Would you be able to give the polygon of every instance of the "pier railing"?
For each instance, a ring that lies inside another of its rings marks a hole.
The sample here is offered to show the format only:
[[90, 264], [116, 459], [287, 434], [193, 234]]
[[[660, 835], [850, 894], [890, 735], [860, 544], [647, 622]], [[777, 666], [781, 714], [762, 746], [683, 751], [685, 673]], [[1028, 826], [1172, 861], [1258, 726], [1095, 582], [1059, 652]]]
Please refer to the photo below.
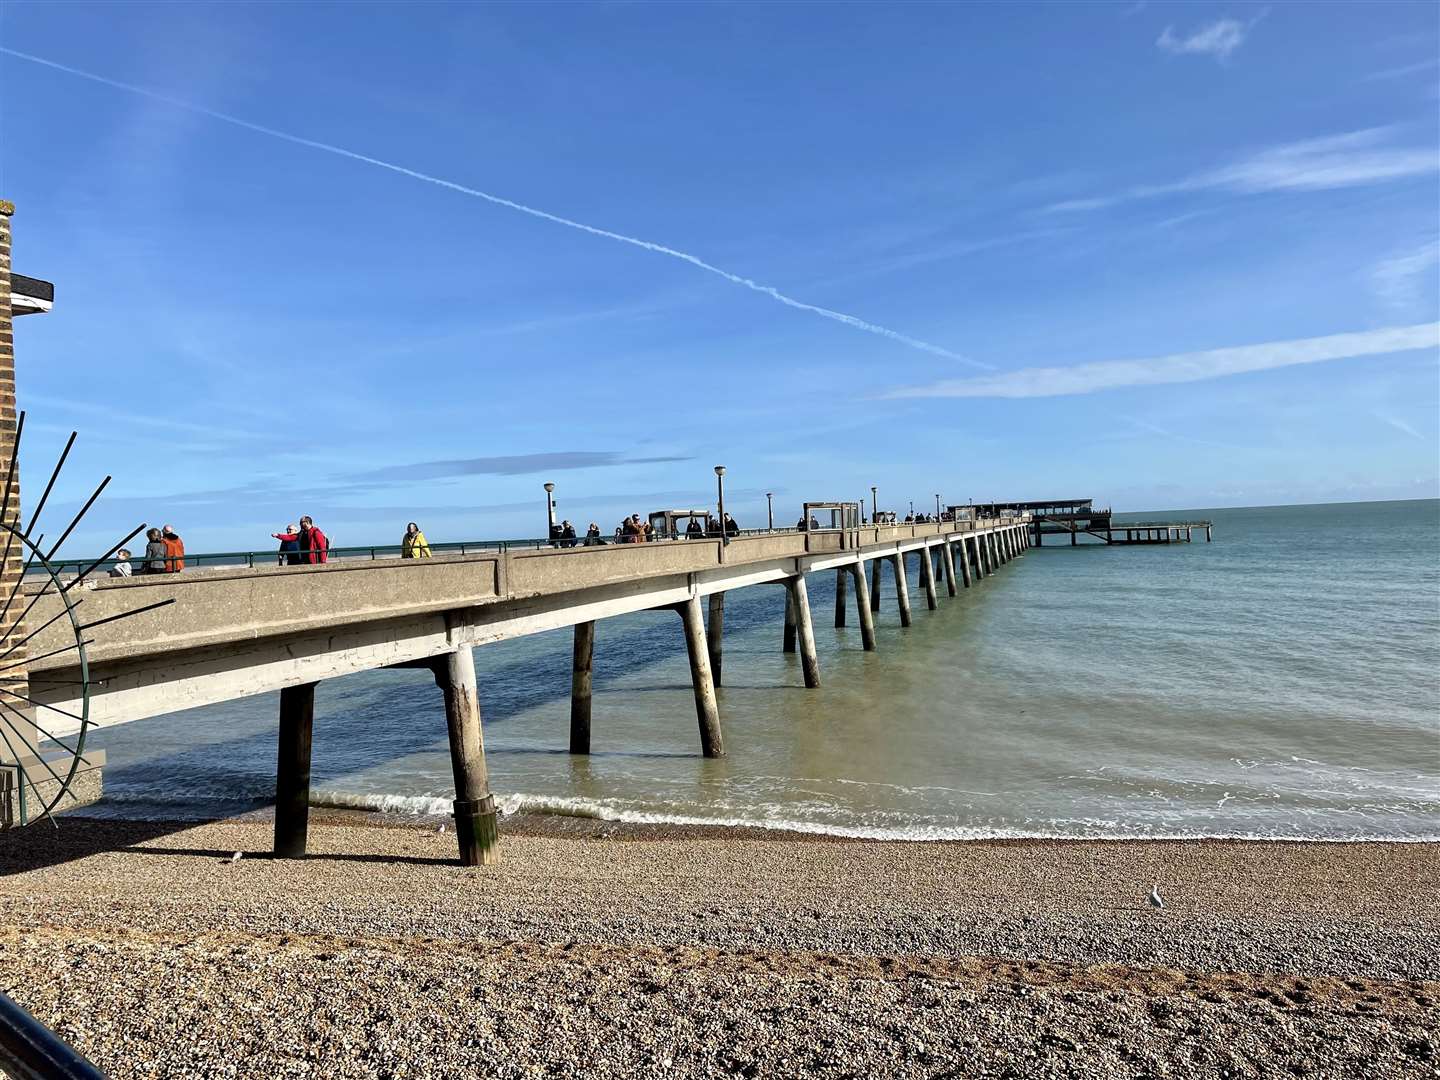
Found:
[[[657, 538], [641, 541], [611, 533], [597, 537], [488, 539], [428, 543], [432, 555], [461, 555], [531, 550], [581, 548], [638, 543], [663, 544], [720, 540], [719, 533], [706, 533]], [[290, 565], [310, 565], [304, 551], [281, 551], [273, 547], [261, 550], [218, 552], [186, 552], [183, 557], [184, 569], [208, 568], [251, 569]], [[58, 574], [79, 574], [93, 567], [92, 574], [103, 576], [122, 561], [130, 563], [133, 574], [142, 574], [145, 561], [142, 547], [137, 547], [128, 560], [113, 558], [96, 563], [93, 557], [52, 561], [51, 565]], [[330, 547], [326, 550], [327, 561], [357, 560], [373, 561], [403, 558], [402, 544]], [[729, 533], [731, 539], [776, 535], [842, 533], [855, 530], [823, 526], [807, 529], [791, 527], [743, 529]], [[986, 522], [973, 520], [938, 522], [900, 522], [878, 526], [885, 529], [921, 525], [945, 525], [957, 532], [969, 531]], [[878, 527], [868, 523], [858, 528], [866, 530]]]

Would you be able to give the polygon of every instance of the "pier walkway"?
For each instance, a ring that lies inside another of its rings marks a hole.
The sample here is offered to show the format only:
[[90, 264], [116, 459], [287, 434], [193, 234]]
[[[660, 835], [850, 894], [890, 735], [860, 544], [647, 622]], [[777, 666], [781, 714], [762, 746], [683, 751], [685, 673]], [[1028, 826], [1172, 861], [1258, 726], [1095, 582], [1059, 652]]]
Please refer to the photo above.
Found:
[[[876, 649], [873, 613], [879, 609], [882, 572], [888, 566], [902, 626], [912, 624], [905, 562], [912, 556], [919, 561], [921, 591], [929, 608], [995, 572], [1030, 545], [1027, 516], [768, 533], [744, 536], [566, 548], [510, 546], [416, 560], [361, 558], [311, 566], [234, 566], [101, 581], [82, 591], [87, 624], [168, 599], [174, 604], [115, 622], [87, 650], [90, 723], [111, 725], [276, 690], [281, 692], [277, 778], [276, 853], [295, 856], [305, 852], [314, 692], [320, 680], [386, 667], [424, 667], [432, 672], [443, 695], [456, 781], [455, 816], [463, 863], [489, 862], [496, 853], [495, 808], [489, 792], [472, 650], [477, 645], [574, 626], [570, 751], [589, 753], [594, 621], [658, 607], [678, 612], [689, 658], [702, 754], [714, 757], [725, 753], [716, 689], [721, 680], [725, 591], [771, 583], [786, 590], [783, 650], [800, 654], [806, 687], [821, 685], [806, 574], [835, 571], [835, 626], [844, 626], [853, 609], [865, 650]], [[63, 739], [81, 730], [85, 703], [79, 692], [84, 675], [60, 619], [30, 641], [30, 693], [56, 722], [49, 732]], [[62, 613], [53, 595], [40, 597], [28, 621], [38, 627]]]

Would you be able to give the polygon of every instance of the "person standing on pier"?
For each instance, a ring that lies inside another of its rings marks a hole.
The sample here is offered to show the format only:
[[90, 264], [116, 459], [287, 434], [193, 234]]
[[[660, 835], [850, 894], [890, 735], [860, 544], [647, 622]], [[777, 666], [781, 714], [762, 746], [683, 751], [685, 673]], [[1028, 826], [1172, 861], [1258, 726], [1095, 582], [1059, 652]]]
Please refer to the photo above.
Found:
[[146, 532], [147, 542], [144, 560], [142, 564], [142, 572], [147, 574], [162, 573], [166, 572], [166, 560], [167, 550], [160, 528], [151, 528]]
[[423, 533], [416, 522], [409, 522], [402, 540], [402, 557], [407, 559], [432, 557], [431, 550]]
[[300, 563], [299, 550], [299, 533], [297, 527], [293, 524], [287, 524], [283, 532], [273, 533], [272, 537], [280, 541], [278, 565], [296, 565]]
[[723, 527], [724, 531], [727, 536], [737, 536], [741, 530], [738, 524], [728, 512], [726, 512], [723, 519]]
[[300, 521], [299, 546], [302, 562], [308, 564], [322, 564], [328, 562], [329, 539], [317, 526], [309, 516], [301, 516]]
[[177, 573], [183, 570], [185, 565], [184, 558], [185, 551], [183, 541], [170, 524], [165, 524], [162, 530], [162, 537], [167, 556], [166, 565], [167, 572]]
[[588, 526], [584, 541], [585, 546], [597, 546], [604, 542], [601, 536], [600, 528], [596, 522], [591, 522]]

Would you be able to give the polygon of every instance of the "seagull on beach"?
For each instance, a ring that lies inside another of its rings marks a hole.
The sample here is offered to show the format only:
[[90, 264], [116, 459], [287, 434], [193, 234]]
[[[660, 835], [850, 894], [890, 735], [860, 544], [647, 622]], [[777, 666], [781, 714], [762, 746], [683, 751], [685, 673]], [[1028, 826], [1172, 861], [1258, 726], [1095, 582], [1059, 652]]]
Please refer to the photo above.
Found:
[[235, 851], [229, 859], [228, 862], [232, 864], [238, 862], [242, 857], [242, 853], [239, 851]]
[[1165, 905], [1159, 893], [1158, 884], [1152, 884], [1152, 888], [1148, 895], [1149, 904], [1154, 908], [1159, 909], [1164, 909]]
[[437, 829], [437, 833], [444, 834], [447, 830], [446, 824], [442, 822], [439, 825]]

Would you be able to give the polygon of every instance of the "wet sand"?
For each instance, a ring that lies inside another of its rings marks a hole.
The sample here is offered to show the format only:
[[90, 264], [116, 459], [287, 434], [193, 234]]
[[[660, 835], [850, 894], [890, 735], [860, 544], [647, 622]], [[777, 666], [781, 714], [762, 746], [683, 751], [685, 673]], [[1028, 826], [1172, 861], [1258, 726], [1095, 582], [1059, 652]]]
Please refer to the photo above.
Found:
[[[139, 1076], [961, 1076], [1436, 1076], [1440, 1071], [1440, 933], [1438, 852], [1434, 844], [1219, 842], [1062, 842], [882, 843], [707, 830], [507, 819], [500, 865], [466, 870], [453, 864], [455, 838], [429, 824], [394, 827], [342, 815], [314, 819], [310, 859], [269, 860], [270, 825], [260, 820], [186, 825], [69, 820], [0, 837], [0, 985], [115, 1077]], [[1157, 881], [1168, 907], [1156, 912], [1144, 900]]]

